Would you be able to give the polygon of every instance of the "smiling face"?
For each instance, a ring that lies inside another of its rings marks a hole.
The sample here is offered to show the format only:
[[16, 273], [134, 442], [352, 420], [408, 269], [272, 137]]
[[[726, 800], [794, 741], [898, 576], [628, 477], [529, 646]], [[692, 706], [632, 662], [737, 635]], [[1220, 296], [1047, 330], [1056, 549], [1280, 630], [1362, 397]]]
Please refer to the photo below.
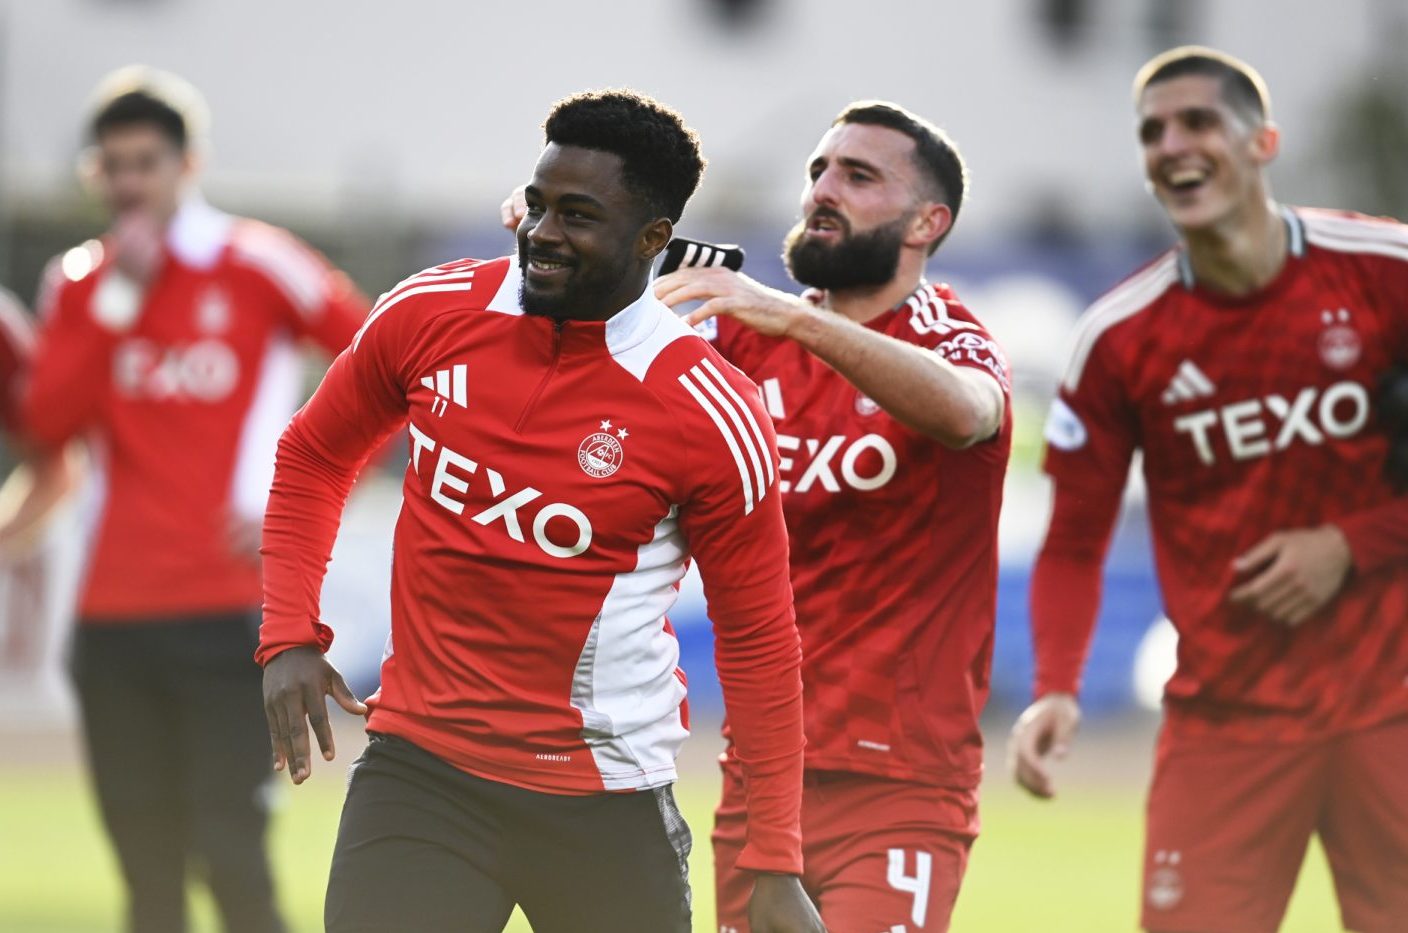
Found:
[[1138, 130], [1146, 176], [1154, 194], [1175, 226], [1186, 233], [1217, 228], [1255, 211], [1268, 197], [1263, 172], [1276, 153], [1279, 140], [1274, 126], [1234, 109], [1225, 98], [1219, 78], [1203, 75], [1187, 75], [1148, 85], [1140, 97]]
[[[895, 276], [904, 245], [924, 245], [932, 239], [915, 219], [925, 207], [933, 208], [915, 159], [915, 143], [909, 136], [885, 126], [844, 122], [829, 129], [808, 162], [808, 179], [802, 194], [802, 219], [787, 236], [783, 254], [793, 278], [801, 284], [830, 289], [883, 286]], [[949, 208], [940, 206], [946, 230]]]
[[651, 261], [668, 241], [672, 230], [668, 219], [651, 217], [646, 200], [630, 190], [623, 180], [621, 157], [598, 150], [549, 143], [540, 158], [525, 193], [527, 210], [517, 229], [519, 261], [523, 274], [521, 303], [525, 313], [575, 320], [605, 320], [637, 298], [643, 292]]

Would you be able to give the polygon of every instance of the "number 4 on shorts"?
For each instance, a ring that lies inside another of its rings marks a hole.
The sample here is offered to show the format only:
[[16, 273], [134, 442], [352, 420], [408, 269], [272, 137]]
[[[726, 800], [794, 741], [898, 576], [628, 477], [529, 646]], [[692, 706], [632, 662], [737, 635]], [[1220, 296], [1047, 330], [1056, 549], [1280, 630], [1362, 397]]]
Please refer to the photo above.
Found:
[[[922, 929], [926, 919], [928, 900], [932, 869], [932, 857], [928, 852], [914, 851], [915, 872], [912, 876], [905, 873], [907, 859], [904, 849], [888, 849], [888, 867], [887, 880], [890, 886], [899, 891], [912, 894], [914, 898], [911, 914], [911, 919], [915, 926]], [[903, 933], [903, 927], [892, 928], [891, 933], [897, 928]]]

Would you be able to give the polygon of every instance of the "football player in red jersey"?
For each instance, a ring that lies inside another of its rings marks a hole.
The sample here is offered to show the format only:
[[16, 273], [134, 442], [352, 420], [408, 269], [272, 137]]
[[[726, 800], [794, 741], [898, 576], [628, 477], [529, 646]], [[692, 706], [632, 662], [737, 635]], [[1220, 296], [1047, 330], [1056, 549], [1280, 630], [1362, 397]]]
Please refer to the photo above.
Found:
[[1167, 614], [1179, 632], [1178, 665], [1165, 690], [1165, 712], [1147, 810], [1142, 924], [1149, 930], [1254, 933], [1278, 928], [1311, 834], [1318, 833], [1330, 860], [1346, 927], [1367, 933], [1401, 930], [1408, 915], [1408, 500], [1396, 496], [1385, 468], [1389, 439], [1377, 420], [1374, 401], [1384, 374], [1408, 360], [1408, 227], [1352, 214], [1283, 207], [1271, 198], [1266, 172], [1281, 142], [1262, 80], [1250, 66], [1214, 50], [1187, 46], [1157, 56], [1140, 71], [1133, 87], [1147, 184], [1180, 235], [1181, 243], [1095, 303], [1084, 317], [1047, 428], [1046, 469], [1056, 484], [1050, 527], [1034, 568], [1031, 596], [1037, 698], [1013, 728], [1011, 755], [1017, 781], [1037, 796], [1054, 795], [1050, 761], [1066, 754], [1079, 720], [1078, 684], [1098, 608], [1101, 569], [1134, 450], [1141, 447], [1157, 566]]
[[800, 646], [792, 610], [775, 445], [755, 388], [652, 295], [648, 275], [703, 172], [696, 138], [674, 111], [632, 92], [602, 92], [559, 101], [545, 124], [546, 145], [527, 188], [516, 257], [450, 262], [413, 276], [386, 293], [283, 437], [265, 528], [265, 612], [259, 653], [276, 756], [297, 784], [311, 769], [310, 725], [325, 759], [334, 755], [324, 707], [328, 694], [350, 711], [364, 711], [323, 656], [332, 634], [319, 618], [318, 593], [346, 493], [363, 459], [391, 429], [407, 424], [411, 446], [394, 546], [391, 631], [378, 692], [368, 699], [370, 744], [352, 770], [326, 898], [325, 922], [332, 931], [500, 931], [517, 903], [539, 933], [688, 933], [688, 830], [672, 799], [675, 755], [688, 730], [679, 649], [667, 616], [688, 561], [697, 561], [717, 633], [716, 660], [748, 788], [750, 831], [738, 861], [756, 883], [748, 908], [759, 933], [819, 933], [822, 924], [798, 882], [802, 744]]
[[[954, 145], [938, 127], [892, 103], [856, 102], [841, 112], [807, 161], [801, 220], [787, 237], [784, 255], [793, 278], [811, 289], [806, 298], [785, 294], [724, 268], [685, 269], [660, 278], [655, 291], [668, 305], [703, 301], [687, 320], [709, 333], [722, 354], [760, 384], [782, 451], [781, 488], [791, 547], [791, 572], [802, 639], [807, 750], [803, 813], [804, 882], [830, 929], [851, 933], [879, 930], [946, 930], [978, 826], [977, 793], [983, 748], [977, 720], [988, 693], [995, 610], [998, 518], [1010, 445], [1009, 374], [1004, 355], [983, 326], [946, 285], [925, 281], [925, 264], [953, 227], [966, 189], [966, 170]], [[731, 746], [723, 760], [725, 788], [713, 835], [720, 928], [743, 933], [751, 929], [743, 911], [749, 880], [736, 865], [747, 827], [743, 784]]]
[[204, 103], [191, 85], [167, 73], [136, 67], [113, 74], [100, 87], [89, 124], [92, 182], [114, 220], [109, 233], [66, 252], [46, 272], [40, 304], [41, 330], [20, 415], [26, 436], [38, 450], [56, 450], [75, 437], [86, 441], [101, 472], [103, 493], [80, 599], [72, 662], [95, 791], [126, 882], [131, 931], [178, 931], [186, 927], [186, 879], [192, 870], [206, 879], [228, 930], [281, 930], [264, 843], [271, 746], [259, 711], [261, 672], [252, 659], [261, 600], [258, 533], [279, 431], [298, 402], [300, 368], [294, 341], [305, 339], [334, 354], [347, 344], [365, 313], [366, 301], [344, 276], [285, 231], [218, 211], [200, 198], [194, 187], [205, 127]]

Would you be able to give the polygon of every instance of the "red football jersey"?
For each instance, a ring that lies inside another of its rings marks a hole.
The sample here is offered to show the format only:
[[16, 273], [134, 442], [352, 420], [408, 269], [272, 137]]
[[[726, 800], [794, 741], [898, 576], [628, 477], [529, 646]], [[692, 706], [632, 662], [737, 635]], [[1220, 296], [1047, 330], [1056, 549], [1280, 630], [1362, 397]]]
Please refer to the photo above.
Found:
[[0, 289], [0, 431], [12, 433], [18, 428], [18, 406], [20, 390], [20, 380], [24, 373], [33, 350], [33, 330], [27, 317], [16, 302], [8, 293]]
[[[1402, 563], [1359, 567], [1330, 606], [1294, 629], [1230, 603], [1227, 592], [1242, 580], [1232, 569], [1233, 559], [1273, 531], [1340, 523], [1354, 548], [1361, 527], [1370, 527], [1383, 509], [1401, 508], [1384, 473], [1387, 438], [1376, 422], [1374, 401], [1382, 374], [1394, 363], [1408, 361], [1408, 228], [1393, 223], [1324, 211], [1287, 210], [1290, 254], [1278, 277], [1256, 294], [1233, 299], [1195, 285], [1180, 250], [1171, 251], [1097, 302], [1084, 317], [1047, 431], [1046, 469], [1081, 512], [1092, 517], [1091, 540], [1107, 535], [1135, 448], [1141, 448], [1157, 567], [1168, 615], [1180, 633], [1177, 670], [1165, 689], [1166, 705], [1181, 728], [1224, 728], [1249, 737], [1286, 740], [1375, 723], [1408, 712], [1408, 575]], [[1057, 638], [1047, 645], [1048, 687], [1076, 680], [1067, 654]], [[1033, 596], [1039, 651], [1043, 629], [1056, 630], [1068, 608]]]
[[40, 305], [43, 322], [23, 411], [26, 433], [43, 447], [56, 447], [74, 435], [87, 437], [103, 472], [105, 491], [78, 611], [85, 619], [118, 622], [258, 606], [261, 596], [258, 561], [234, 552], [227, 533], [231, 517], [258, 520], [268, 492], [277, 437], [300, 400], [302, 372], [292, 339], [307, 336], [334, 355], [343, 348], [361, 323], [367, 303], [347, 279], [284, 230], [222, 213], [196, 199], [180, 208], [167, 231], [165, 262], [146, 290], [140, 314], [130, 329], [119, 333], [99, 324], [93, 313], [95, 291], [112, 265], [99, 240], [74, 248], [51, 264]]
[[412, 277], [384, 295], [283, 438], [265, 526], [265, 612], [259, 657], [262, 664], [290, 645], [328, 644], [332, 633], [319, 620], [319, 591], [345, 497], [360, 463], [388, 432], [408, 421], [410, 454], [394, 541], [390, 637], [368, 729], [402, 736], [471, 774], [544, 792], [573, 794], [650, 788], [674, 781], [676, 752], [687, 733], [679, 647], [667, 617], [690, 558], [697, 560], [717, 632], [717, 665], [749, 781], [751, 817], [748, 868], [778, 871], [800, 870], [801, 695], [799, 642], [792, 610], [773, 435], [753, 386], [648, 292], [605, 323], [553, 320], [521, 313], [516, 260], [450, 262]]
[[[783, 503], [791, 547], [791, 573], [802, 640], [807, 768], [849, 771], [950, 786], [975, 787], [981, 775], [982, 747], [977, 718], [988, 696], [995, 615], [998, 519], [1011, 440], [1010, 406], [996, 437], [957, 452], [900, 424], [834, 370], [794, 341], [765, 337], [725, 316], [709, 332], [722, 353], [758, 383], [779, 436]], [[908, 300], [865, 325], [879, 333], [932, 350], [951, 363], [989, 375], [1010, 396], [1008, 365], [997, 343], [945, 285], [923, 284]]]

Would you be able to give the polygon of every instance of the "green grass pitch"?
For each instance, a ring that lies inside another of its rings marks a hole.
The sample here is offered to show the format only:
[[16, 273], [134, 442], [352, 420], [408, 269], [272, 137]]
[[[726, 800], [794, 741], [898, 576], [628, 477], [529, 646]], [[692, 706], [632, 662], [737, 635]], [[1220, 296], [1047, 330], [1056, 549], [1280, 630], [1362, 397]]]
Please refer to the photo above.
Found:
[[[1096, 933], [1136, 929], [1141, 787], [1082, 789], [1067, 783], [1063, 800], [1046, 804], [1024, 798], [994, 775], [983, 798], [984, 835], [976, 843], [953, 924], [954, 933]], [[120, 899], [115, 866], [100, 834], [97, 817], [81, 776], [75, 769], [0, 771], [0, 931], [7, 933], [105, 933], [117, 930]], [[295, 933], [321, 931], [321, 900], [343, 792], [343, 762], [323, 766], [308, 785], [281, 791], [272, 842], [282, 901]], [[686, 773], [678, 787], [680, 803], [694, 828], [696, 843], [692, 865], [697, 931], [713, 932], [712, 873], [707, 838], [717, 781], [713, 773]], [[1323, 854], [1312, 848], [1282, 933], [1321, 933], [1340, 929]], [[219, 928], [203, 892], [193, 899], [194, 933], [213, 933]], [[517, 915], [508, 928], [512, 933], [527, 933], [529, 926]]]

